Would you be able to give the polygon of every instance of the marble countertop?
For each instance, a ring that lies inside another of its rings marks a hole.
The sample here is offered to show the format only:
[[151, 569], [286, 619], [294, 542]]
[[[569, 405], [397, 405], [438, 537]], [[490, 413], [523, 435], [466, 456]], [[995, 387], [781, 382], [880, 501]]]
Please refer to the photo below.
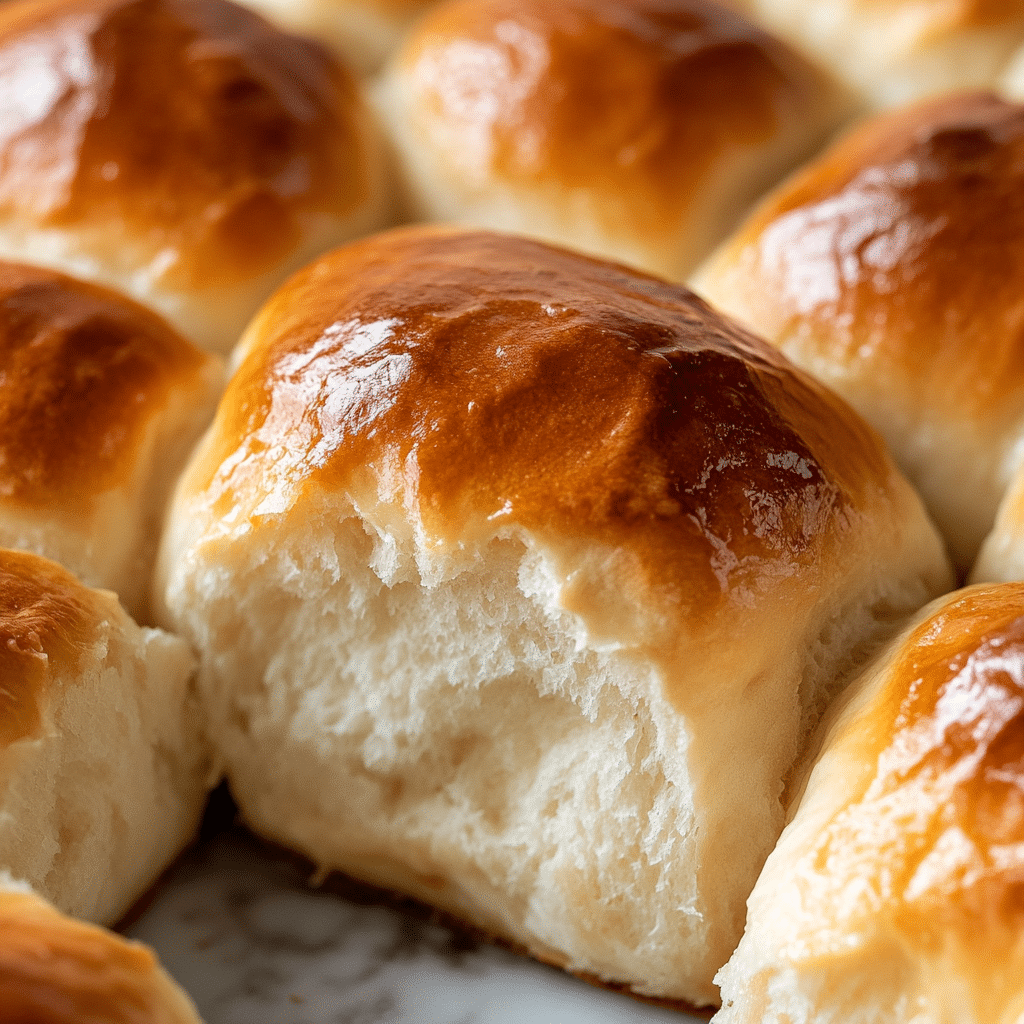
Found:
[[170, 973], [190, 992], [207, 1024], [693, 1024], [701, 1018], [646, 1004], [603, 990], [431, 920], [421, 909], [389, 905], [381, 893], [355, 885], [332, 885], [330, 890], [310, 888], [301, 863], [264, 845], [236, 825], [214, 830], [178, 862], [125, 932], [154, 946]]

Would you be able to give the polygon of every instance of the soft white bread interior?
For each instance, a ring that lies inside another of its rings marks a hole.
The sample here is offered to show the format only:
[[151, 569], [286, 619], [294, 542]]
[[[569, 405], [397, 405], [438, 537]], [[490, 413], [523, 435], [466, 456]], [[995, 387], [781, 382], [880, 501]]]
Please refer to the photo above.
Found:
[[43, 264], [114, 287], [157, 309], [193, 342], [222, 353], [232, 346], [257, 307], [288, 273], [324, 249], [390, 222], [390, 194], [378, 130], [352, 76], [316, 43], [281, 32], [255, 14], [224, 0], [11, 0], [0, 5], [0, 175], [0, 257]]
[[1024, 581], [1024, 471], [1020, 471], [1010, 485], [999, 506], [993, 528], [985, 539], [971, 572], [971, 583]]
[[30, 550], [64, 564], [89, 585], [115, 591], [134, 618], [145, 621], [158, 536], [171, 488], [197, 438], [211, 419], [224, 382], [221, 362], [182, 339], [156, 314], [111, 291], [48, 270], [0, 262], [0, 546]]
[[294, 32], [315, 37], [325, 44], [347, 64], [361, 74], [369, 74], [376, 70], [397, 47], [403, 34], [417, 15], [436, 4], [439, 0], [242, 0], [245, 6], [253, 8], [272, 21]]
[[750, 897], [745, 938], [720, 976], [724, 1005], [715, 1024], [1020, 1024], [1024, 1011], [1024, 584], [1008, 584], [957, 591], [927, 608], [847, 692], [847, 699], [823, 729], [820, 753], [793, 816]]
[[88, 589], [61, 567], [33, 554], [0, 550], [0, 867], [23, 879], [65, 913], [108, 924], [118, 920], [193, 836], [203, 809], [212, 760], [200, 730], [200, 715], [192, 685], [194, 659], [185, 641], [160, 631], [137, 627], [111, 593]]
[[536, 242], [488, 233], [416, 228], [374, 237], [325, 256], [288, 282], [253, 323], [213, 427], [184, 474], [171, 510], [157, 572], [163, 620], [195, 643], [212, 734], [245, 819], [260, 833], [303, 852], [319, 865], [413, 894], [570, 969], [646, 993], [705, 1005], [718, 997], [711, 978], [740, 937], [745, 897], [782, 826], [781, 790], [804, 735], [850, 666], [892, 622], [951, 584], [940, 541], [879, 439], [846, 405], [679, 286]]
[[98, 927], [68, 918], [0, 869], [0, 1024], [202, 1024], [190, 999], [164, 971], [150, 949]]
[[949, 545], [954, 560], [965, 573], [992, 525], [1002, 494], [1024, 460], [1024, 312], [1017, 283], [1024, 275], [1024, 107], [983, 92], [941, 98], [872, 118], [802, 170], [770, 196], [698, 274], [694, 285], [717, 307], [739, 318], [848, 400], [884, 436], [902, 469], [918, 488]]
[[1024, 41], [1024, 4], [1019, 0], [729, 0], [734, 5], [828, 67], [870, 107], [889, 107], [956, 90], [998, 87], [1014, 54]]
[[412, 219], [454, 222], [528, 234], [680, 280], [733, 226], [751, 202], [823, 142], [846, 110], [846, 98], [834, 83], [795, 52], [735, 13], [705, 0], [562, 0], [455, 0], [432, 9], [411, 31], [374, 94], [402, 165], [408, 212]]

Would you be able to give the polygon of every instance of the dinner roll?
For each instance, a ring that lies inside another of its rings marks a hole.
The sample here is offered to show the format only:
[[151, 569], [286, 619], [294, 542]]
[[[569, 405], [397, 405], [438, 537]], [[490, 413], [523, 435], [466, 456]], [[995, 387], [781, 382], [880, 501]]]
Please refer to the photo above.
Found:
[[192, 837], [200, 819], [212, 766], [192, 687], [193, 658], [186, 643], [161, 631], [137, 627], [110, 592], [90, 590], [60, 566], [34, 554], [0, 550], [0, 867], [28, 883], [65, 913], [108, 924], [118, 920]]
[[830, 68], [869, 106], [888, 107], [955, 90], [997, 87], [1012, 55], [1024, 41], [1024, 0], [729, 0], [779, 35]]
[[792, 818], [750, 898], [746, 933], [734, 957], [720, 975], [724, 1006], [715, 1024], [1020, 1024], [1024, 1013], [1024, 585], [1009, 584], [956, 592], [933, 604], [848, 691], [849, 701], [827, 726], [820, 755]]
[[0, 241], [0, 257], [41, 263], [121, 289], [161, 312], [190, 339], [204, 347], [225, 352], [233, 343], [256, 308], [285, 275], [320, 251], [383, 224], [388, 205], [378, 140], [354, 81], [317, 44], [279, 32], [256, 15], [222, 0], [11, 0], [0, 5]]
[[403, 33], [418, 14], [435, 4], [438, 0], [243, 0], [246, 6], [257, 10], [271, 20], [293, 31], [318, 38], [336, 53], [352, 68], [365, 74], [375, 71], [397, 46]]
[[110, 291], [47, 270], [0, 262], [0, 547], [30, 549], [62, 563], [90, 585], [115, 590], [134, 616], [145, 619], [158, 534], [169, 492], [193, 444], [211, 418], [223, 383], [220, 361], [194, 348], [152, 312]]
[[796, 53], [725, 8], [701, 0], [567, 0], [458, 0], [437, 7], [412, 30], [380, 87], [377, 100], [403, 164], [410, 216], [522, 232], [679, 279], [720, 240], [752, 201], [820, 143], [845, 107], [834, 85]]
[[262, 310], [239, 347], [243, 360], [175, 496], [159, 560], [165, 621], [196, 644], [212, 733], [244, 817], [257, 831], [318, 863], [435, 904], [558, 965], [647, 994], [706, 1004], [718, 998], [711, 978], [739, 939], [745, 898], [783, 823], [779, 792], [805, 732], [854, 659], [896, 618], [950, 584], [939, 540], [875, 434], [840, 401], [679, 286], [526, 239], [421, 227], [387, 234], [335, 251], [295, 276]]
[[88, 924], [65, 917], [27, 888], [0, 871], [0, 1024], [149, 1024], [200, 1024], [194, 1005], [162, 968], [148, 947]]
[[1024, 275], [1024, 108], [985, 94], [961, 94], [877, 117], [859, 128], [769, 196], [696, 278], [697, 288], [717, 306], [750, 324], [799, 364], [838, 391], [884, 435], [901, 467], [918, 487], [961, 569], [968, 569], [992, 524], [1001, 495], [1024, 457], [1024, 311], [1018, 283]]

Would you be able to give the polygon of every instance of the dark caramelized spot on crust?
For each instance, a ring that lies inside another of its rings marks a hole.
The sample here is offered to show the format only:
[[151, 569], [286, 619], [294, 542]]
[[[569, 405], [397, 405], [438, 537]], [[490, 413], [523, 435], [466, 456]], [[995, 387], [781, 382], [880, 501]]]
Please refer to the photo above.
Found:
[[1024, 398], [1024, 308], [1019, 281], [1024, 280], [1024, 108], [982, 93], [939, 99], [872, 120], [833, 149], [759, 212], [736, 244], [739, 263], [732, 277], [757, 322], [776, 319], [780, 335], [795, 332], [840, 364], [870, 363], [878, 375], [893, 373], [932, 405], [944, 406], [957, 418], [982, 410], [990, 419], [1002, 409], [1017, 417]]
[[364, 495], [376, 487], [421, 520], [429, 536], [454, 541], [516, 524], [564, 546], [567, 538], [607, 543], [632, 558], [632, 572], [672, 603], [698, 613], [726, 598], [746, 605], [786, 579], [816, 577], [871, 495], [887, 485], [890, 469], [879, 442], [858, 418], [763, 343], [720, 318], [683, 287], [527, 240], [484, 233], [407, 229], [344, 247], [301, 272], [270, 303], [256, 327], [256, 341], [222, 400], [210, 450], [192, 477], [192, 488], [206, 489], [218, 515], [231, 520], [251, 494], [293, 495], [312, 486]]
[[140, 306], [112, 292], [49, 271], [0, 262], [0, 499], [23, 507], [62, 510], [73, 514], [87, 510], [94, 495], [126, 485], [148, 424], [165, 405], [172, 389], [199, 379], [208, 358], [175, 333], [162, 319]]
[[217, 285], [259, 273], [290, 252], [300, 237], [299, 215], [307, 211], [345, 214], [364, 200], [368, 186], [363, 170], [359, 101], [353, 81], [316, 43], [284, 34], [245, 9], [221, 0], [14, 0], [0, 8], [0, 194], [0, 214], [51, 227], [95, 228], [167, 259], [166, 280], [174, 284]]
[[629, 211], [630, 222], [654, 234], [690, 205], [711, 171], [725, 157], [758, 146], [813, 104], [823, 87], [820, 76], [789, 48], [722, 7], [699, 0], [472, 0], [444, 5], [421, 21], [401, 59], [415, 83], [422, 102], [453, 127], [453, 137], [464, 140], [457, 153], [449, 154], [481, 177], [495, 174], [521, 184], [551, 184], [597, 191], [607, 203], [619, 203]]
[[72, 575], [54, 563], [32, 554], [0, 549], [0, 750], [21, 739], [37, 736], [42, 726], [45, 703], [53, 670], [72, 673], [96, 631], [97, 618], [90, 606], [90, 592]]
[[160, 1005], [153, 980], [158, 968], [151, 950], [91, 925], [63, 917], [34, 897], [0, 892], [0, 1024], [82, 1024], [87, 1021], [99, 1024], [171, 1024], [183, 1019]]

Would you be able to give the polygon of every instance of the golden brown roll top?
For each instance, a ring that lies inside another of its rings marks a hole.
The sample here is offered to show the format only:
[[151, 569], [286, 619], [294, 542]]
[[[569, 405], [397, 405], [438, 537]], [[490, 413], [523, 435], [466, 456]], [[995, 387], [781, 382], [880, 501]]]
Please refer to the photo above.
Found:
[[1024, 419], [1024, 315], [1015, 281], [1024, 271], [1024, 108], [987, 94], [964, 94], [930, 102], [869, 121], [788, 182], [763, 204], [699, 275], [698, 286], [714, 303], [759, 330], [798, 363], [841, 392], [885, 436], [902, 467], [919, 487], [960, 565], [968, 567], [993, 518], [1000, 497], [1021, 458], [1019, 443]]
[[191, 391], [196, 398], [211, 390], [207, 378], [214, 375], [215, 361], [184, 340], [158, 316], [112, 292], [44, 269], [0, 262], [0, 492], [3, 502], [34, 509], [87, 510], [94, 496], [123, 486], [137, 464], [149, 421], [171, 403], [174, 391]]
[[0, 262], [0, 545], [31, 549], [63, 563], [92, 585], [114, 589], [133, 613], [142, 614], [163, 505], [174, 477], [212, 413], [222, 383], [219, 361], [190, 345], [155, 314], [113, 292], [45, 269]]
[[960, 89], [997, 87], [1013, 54], [1024, 41], [1024, 4], [1017, 0], [733, 0], [735, 5], [787, 40], [830, 68], [871, 107], [887, 107]]
[[1016, 1024], [1024, 1001], [1024, 584], [965, 589], [935, 602], [849, 691], [850, 699], [824, 733], [821, 752], [793, 818], [750, 898], [747, 935], [720, 979], [726, 1006], [723, 1021], [809, 1022], [839, 1015], [850, 1021], [937, 1022], [956, 1018], [972, 1024]]
[[682, 277], [736, 219], [748, 203], [809, 150], [833, 124], [842, 104], [833, 86], [795, 52], [727, 9], [703, 0], [573, 0], [563, 3], [464, 0], [444, 4], [427, 14], [407, 37], [382, 91], [381, 105], [404, 160], [413, 213], [424, 219], [455, 221], [531, 234], [676, 277]]
[[151, 950], [102, 929], [65, 917], [27, 889], [12, 883], [0, 871], [0, 1023], [5, 1024], [155, 1024], [200, 1024], [194, 1007], [186, 995], [162, 969]]
[[[16, 0], [0, 8], [0, 105], [6, 112], [0, 135], [0, 249], [120, 286], [159, 308], [200, 343], [224, 349], [234, 341], [246, 317], [297, 258], [348, 237], [346, 231], [363, 223], [367, 209], [381, 207], [379, 158], [362, 102], [352, 78], [316, 44], [281, 32], [248, 11], [221, 0]], [[239, 312], [239, 292], [255, 282], [264, 289]], [[202, 293], [209, 309], [190, 309], [184, 297]]]
[[243, 363], [227, 388], [212, 432], [186, 477], [184, 496], [202, 506], [213, 534], [235, 534], [269, 510], [285, 512], [313, 487], [354, 494], [360, 507], [386, 499], [404, 509], [440, 549], [506, 527], [616, 550], [624, 573], [674, 617], [680, 605], [699, 619], [719, 608], [759, 602], [766, 594], [826, 575], [847, 558], [847, 545], [878, 510], [879, 488], [892, 486], [894, 474], [878, 438], [846, 407], [753, 337], [720, 318], [683, 288], [524, 239], [481, 233], [407, 229], [351, 245], [322, 259], [293, 278], [258, 317], [242, 345]]

